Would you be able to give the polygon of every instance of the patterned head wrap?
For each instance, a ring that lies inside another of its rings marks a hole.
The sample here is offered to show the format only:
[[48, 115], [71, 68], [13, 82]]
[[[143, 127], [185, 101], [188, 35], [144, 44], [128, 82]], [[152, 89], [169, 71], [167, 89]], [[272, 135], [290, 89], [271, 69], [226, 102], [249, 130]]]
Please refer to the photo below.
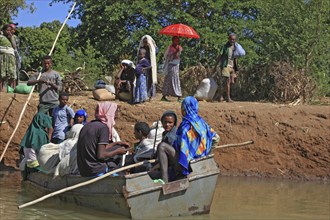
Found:
[[198, 114], [198, 102], [193, 96], [188, 96], [183, 100], [181, 109], [182, 111], [183, 118], [182, 122], [178, 128], [177, 133], [177, 140], [175, 144], [176, 149], [179, 154], [179, 163], [183, 168], [183, 174], [186, 175], [190, 173], [189, 168], [189, 161], [206, 155], [210, 152], [212, 144], [212, 139], [216, 134], [210, 127]]

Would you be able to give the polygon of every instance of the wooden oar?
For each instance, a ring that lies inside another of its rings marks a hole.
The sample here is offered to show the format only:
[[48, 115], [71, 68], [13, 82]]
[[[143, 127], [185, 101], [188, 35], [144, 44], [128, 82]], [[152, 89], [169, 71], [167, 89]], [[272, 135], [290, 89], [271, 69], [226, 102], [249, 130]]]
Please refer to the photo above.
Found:
[[214, 149], [224, 148], [233, 147], [238, 147], [247, 145], [254, 144], [254, 141], [252, 140], [244, 142], [241, 143], [231, 144], [222, 145], [214, 147]]
[[143, 161], [138, 163], [126, 166], [120, 168], [107, 173], [99, 177], [74, 185], [65, 188], [46, 195], [37, 199], [19, 206], [18, 207], [19, 209], [24, 208], [42, 201], [46, 199], [65, 192], [84, 186], [91, 184], [100, 180], [108, 177], [113, 174], [130, 169], [135, 167], [140, 166], [147, 162], [152, 163], [156, 162], [155, 158], [151, 160]]
[[[255, 143], [253, 142], [255, 141], [252, 140], [248, 141], [240, 143], [232, 144], [220, 145], [213, 148], [214, 149], [226, 148], [231, 147], [237, 147], [249, 145]], [[155, 171], [155, 170], [160, 168], [160, 164], [158, 163], [153, 166], [155, 167], [153, 167], [148, 171], [150, 172]]]

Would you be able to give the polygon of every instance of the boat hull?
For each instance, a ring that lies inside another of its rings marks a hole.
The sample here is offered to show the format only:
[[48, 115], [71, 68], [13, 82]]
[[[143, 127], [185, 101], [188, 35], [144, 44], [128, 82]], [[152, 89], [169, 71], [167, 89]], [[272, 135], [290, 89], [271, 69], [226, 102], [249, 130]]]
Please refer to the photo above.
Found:
[[[209, 213], [219, 173], [219, 169], [213, 158], [213, 154], [191, 162], [192, 173], [186, 178], [165, 184], [154, 183], [146, 172], [128, 175], [121, 177], [111, 177], [103, 179], [92, 184], [75, 189], [55, 196], [59, 200], [90, 208], [114, 213], [136, 219], [178, 216], [183, 216]], [[25, 183], [27, 191], [41, 196], [90, 179], [77, 176], [70, 176], [60, 177], [53, 179], [53, 177], [42, 173], [31, 173]]]

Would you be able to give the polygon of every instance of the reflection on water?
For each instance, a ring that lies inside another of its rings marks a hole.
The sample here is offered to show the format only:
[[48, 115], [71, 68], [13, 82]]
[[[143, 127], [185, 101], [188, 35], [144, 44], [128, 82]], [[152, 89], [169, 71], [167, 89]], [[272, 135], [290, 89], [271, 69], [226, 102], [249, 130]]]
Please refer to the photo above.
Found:
[[252, 178], [228, 178], [220, 177], [216, 193], [214, 197], [210, 219], [299, 219], [330, 219], [330, 184], [320, 184], [308, 182], [297, 182], [278, 180], [264, 180]]
[[[211, 213], [209, 215], [182, 217], [174, 218], [177, 219], [279, 219], [330, 219], [330, 185], [307, 182], [294, 182], [278, 180], [265, 180], [252, 178], [220, 177], [211, 209]], [[0, 172], [0, 219], [80, 219], [126, 219], [119, 216], [63, 203], [50, 199], [43, 201], [39, 204], [18, 210], [17, 205], [36, 199], [27, 195], [21, 185], [19, 172], [10, 173], [6, 172]]]

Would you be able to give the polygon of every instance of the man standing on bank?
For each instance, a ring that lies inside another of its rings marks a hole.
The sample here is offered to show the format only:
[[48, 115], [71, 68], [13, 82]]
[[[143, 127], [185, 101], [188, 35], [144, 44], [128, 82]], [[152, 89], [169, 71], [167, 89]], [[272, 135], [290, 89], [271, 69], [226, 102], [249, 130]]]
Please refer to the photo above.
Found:
[[52, 115], [53, 109], [59, 105], [59, 97], [58, 93], [61, 89], [62, 85], [61, 79], [59, 73], [53, 70], [52, 69], [53, 61], [52, 63], [52, 58], [49, 56], [45, 56], [43, 59], [43, 72], [39, 80], [37, 79], [38, 75], [38, 73], [33, 76], [28, 82], [27, 85], [31, 86], [32, 85], [39, 84], [39, 102], [38, 111], [42, 112], [46, 114], [48, 113], [51, 117]]
[[[224, 101], [224, 96], [222, 95], [227, 94], [227, 101], [229, 102], [233, 102], [230, 95], [230, 90], [231, 84], [234, 84], [236, 80], [238, 73], [237, 57], [240, 56], [244, 56], [245, 52], [241, 46], [237, 43], [236, 42], [236, 34], [232, 33], [231, 33], [228, 38], [228, 42], [224, 45], [221, 51], [221, 55], [219, 56], [217, 60], [216, 65], [217, 66], [219, 64], [221, 69], [220, 84], [219, 83], [220, 102]], [[216, 67], [215, 68], [216, 71]]]

